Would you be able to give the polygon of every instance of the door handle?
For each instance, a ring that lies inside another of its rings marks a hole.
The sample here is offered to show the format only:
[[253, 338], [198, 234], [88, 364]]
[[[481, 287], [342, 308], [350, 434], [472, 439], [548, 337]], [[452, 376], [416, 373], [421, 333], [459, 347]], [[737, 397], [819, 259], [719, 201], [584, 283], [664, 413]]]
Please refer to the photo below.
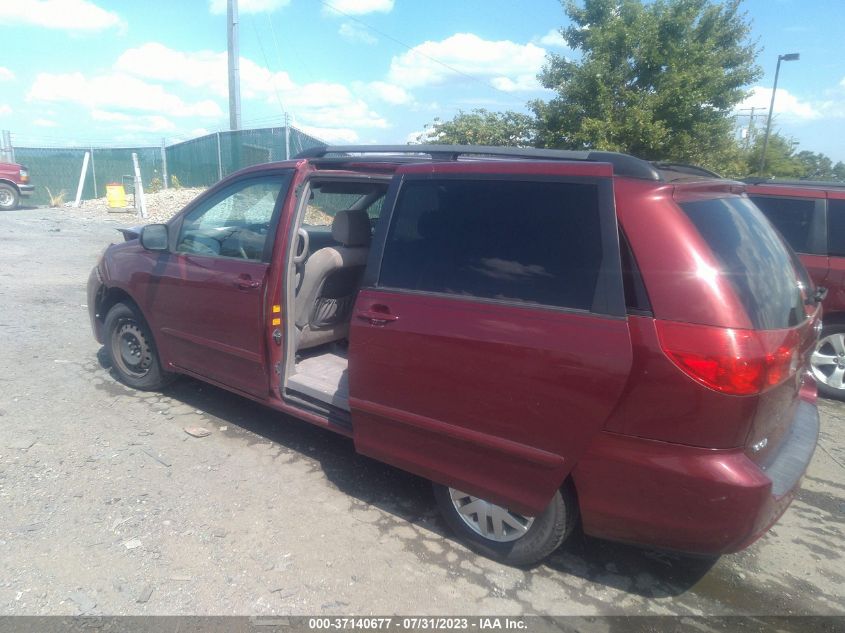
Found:
[[393, 322], [399, 319], [399, 315], [394, 315], [389, 312], [389, 308], [383, 305], [377, 304], [366, 310], [359, 311], [355, 313], [356, 318], [367, 321], [372, 325], [383, 326], [388, 323]]
[[254, 289], [260, 287], [261, 281], [252, 280], [251, 276], [247, 274], [243, 274], [233, 283], [238, 289], [245, 290]]

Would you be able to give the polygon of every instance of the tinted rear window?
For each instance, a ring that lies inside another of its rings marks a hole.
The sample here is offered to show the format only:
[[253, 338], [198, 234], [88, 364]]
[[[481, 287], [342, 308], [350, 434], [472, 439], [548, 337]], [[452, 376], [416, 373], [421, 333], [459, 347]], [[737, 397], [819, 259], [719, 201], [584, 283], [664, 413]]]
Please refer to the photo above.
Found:
[[798, 274], [793, 264], [793, 257], [780, 236], [754, 204], [745, 198], [729, 197], [682, 203], [681, 206], [712, 250], [720, 266], [720, 272], [729, 279], [755, 328], [760, 329], [776, 329], [795, 326], [805, 318], [803, 299], [798, 283]]
[[816, 244], [821, 241], [815, 237], [821, 232], [821, 214], [817, 213], [815, 199], [807, 198], [795, 198], [751, 195], [749, 196], [781, 233], [792, 248], [798, 253], [820, 253], [821, 249]]
[[383, 255], [379, 286], [435, 293], [586, 310], [592, 310], [603, 252], [597, 185], [587, 184], [483, 180], [428, 180], [405, 183], [394, 212]]

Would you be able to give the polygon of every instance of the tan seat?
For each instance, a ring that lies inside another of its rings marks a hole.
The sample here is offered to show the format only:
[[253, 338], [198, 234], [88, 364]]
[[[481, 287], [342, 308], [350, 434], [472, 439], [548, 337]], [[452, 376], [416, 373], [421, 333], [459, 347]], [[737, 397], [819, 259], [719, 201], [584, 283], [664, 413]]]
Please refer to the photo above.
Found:
[[367, 262], [371, 232], [369, 217], [364, 210], [345, 210], [337, 213], [332, 224], [332, 238], [340, 245], [322, 248], [308, 257], [304, 264], [296, 298], [295, 320], [297, 331], [297, 350], [304, 349], [343, 339], [348, 336], [351, 311]]

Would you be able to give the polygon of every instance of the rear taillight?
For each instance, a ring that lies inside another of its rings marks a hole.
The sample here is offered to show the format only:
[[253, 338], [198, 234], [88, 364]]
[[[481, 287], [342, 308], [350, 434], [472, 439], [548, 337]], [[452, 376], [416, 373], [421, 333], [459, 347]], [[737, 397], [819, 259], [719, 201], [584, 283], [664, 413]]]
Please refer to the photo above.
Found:
[[797, 329], [769, 330], [764, 331], [723, 328], [667, 321], [655, 321], [661, 347], [666, 355], [676, 366], [693, 379], [714, 390], [731, 395], [751, 395], [760, 393], [785, 381], [795, 374], [801, 361], [799, 333]]

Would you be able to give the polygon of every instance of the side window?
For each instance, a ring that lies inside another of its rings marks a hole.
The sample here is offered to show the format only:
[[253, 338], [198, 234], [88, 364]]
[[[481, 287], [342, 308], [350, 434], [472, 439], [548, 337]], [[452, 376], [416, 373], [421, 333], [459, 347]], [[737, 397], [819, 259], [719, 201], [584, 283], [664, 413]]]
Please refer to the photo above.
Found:
[[828, 251], [831, 256], [845, 256], [845, 200], [828, 199]]
[[268, 240], [271, 240], [274, 216], [280, 193], [286, 190], [291, 177], [287, 175], [248, 180], [234, 185], [218, 196], [192, 210], [183, 220], [176, 246], [178, 252], [258, 261], [262, 260]]
[[757, 205], [780, 232], [794, 251], [801, 253], [817, 253], [818, 249], [814, 237], [818, 229], [818, 221], [816, 210], [816, 203], [814, 199], [751, 195], [751, 200]]
[[[365, 208], [371, 220], [377, 219], [381, 212], [385, 196], [384, 192], [386, 186], [379, 187], [369, 186], [369, 190], [364, 192], [345, 192], [342, 183], [321, 183], [322, 187], [318, 185], [312, 188], [303, 223], [309, 226], [330, 226], [337, 212], [352, 208]], [[347, 185], [354, 189], [361, 189], [360, 185]]]
[[378, 282], [379, 286], [460, 296], [591, 310], [602, 260], [602, 242], [597, 185], [545, 181], [531, 182], [511, 180], [444, 180], [408, 181], [402, 187], [388, 232]]

